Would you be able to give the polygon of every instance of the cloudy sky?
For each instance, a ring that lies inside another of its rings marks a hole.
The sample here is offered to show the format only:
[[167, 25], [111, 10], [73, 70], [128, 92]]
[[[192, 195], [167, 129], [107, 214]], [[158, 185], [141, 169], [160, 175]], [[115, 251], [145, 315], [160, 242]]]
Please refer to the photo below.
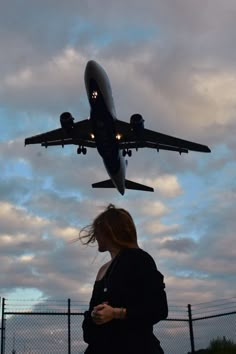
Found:
[[[109, 258], [109, 254], [98, 254], [96, 246], [88, 247], [69, 242], [77, 237], [81, 227], [88, 224], [109, 202], [128, 209], [133, 216], [137, 225], [140, 246], [152, 254], [160, 270], [165, 276], [167, 291], [171, 303], [178, 304], [199, 303], [236, 296], [235, 266], [236, 254], [235, 242], [236, 178], [236, 70], [235, 23], [236, 5], [234, 0], [148, 0], [144, 2], [138, 0], [114, 1], [76, 0], [24, 1], [10, 0], [1, 3], [0, 22], [0, 121], [1, 125], [0, 144], [0, 232], [1, 296], [28, 298], [69, 298], [88, 302], [97, 269]], [[180, 156], [174, 152], [135, 151], [130, 159], [126, 177], [155, 187], [155, 193], [128, 191], [121, 197], [116, 190], [92, 190], [91, 184], [107, 178], [101, 158], [95, 150], [89, 151], [86, 156], [76, 154], [76, 147], [53, 147], [46, 150], [40, 146], [23, 146], [26, 137], [60, 127], [59, 116], [64, 111], [70, 111], [77, 120], [88, 118], [89, 113], [84, 84], [84, 68], [89, 59], [95, 59], [105, 68], [111, 81], [118, 118], [128, 122], [132, 113], [142, 113], [147, 128], [208, 145], [212, 149], [212, 154], [191, 153]]]

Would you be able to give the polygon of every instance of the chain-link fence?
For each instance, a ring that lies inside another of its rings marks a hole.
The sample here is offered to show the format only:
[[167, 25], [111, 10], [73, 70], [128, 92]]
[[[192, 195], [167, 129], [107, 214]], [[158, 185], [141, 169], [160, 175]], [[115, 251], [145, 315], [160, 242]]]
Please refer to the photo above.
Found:
[[[83, 342], [82, 329], [83, 313], [87, 309], [87, 305], [83, 303], [69, 300], [65, 301], [53, 301], [33, 302], [20, 300], [14, 301], [2, 299], [1, 304], [1, 354], [39, 354], [44, 353], [51, 354], [55, 353], [60, 354], [83, 354], [87, 345]], [[155, 335], [160, 339], [163, 348], [166, 354], [181, 354], [194, 353], [198, 350], [207, 347], [213, 338], [222, 337], [235, 341], [236, 315], [236, 311], [224, 313], [209, 313], [209, 315], [204, 317], [197, 316], [197, 314], [202, 314], [204, 309], [204, 314], [208, 314], [207, 308], [202, 307], [200, 312], [193, 306], [176, 306], [170, 305], [169, 318], [155, 325], [154, 330]]]

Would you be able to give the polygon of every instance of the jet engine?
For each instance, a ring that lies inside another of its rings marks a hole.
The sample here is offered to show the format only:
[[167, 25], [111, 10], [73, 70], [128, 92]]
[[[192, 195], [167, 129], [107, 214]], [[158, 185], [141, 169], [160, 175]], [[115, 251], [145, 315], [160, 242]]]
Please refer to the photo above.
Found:
[[60, 115], [60, 121], [62, 129], [63, 129], [67, 131], [73, 128], [74, 124], [74, 119], [71, 114], [72, 113], [66, 112], [65, 112]]
[[134, 114], [130, 117], [130, 121], [131, 129], [134, 133], [135, 135], [140, 136], [141, 136], [144, 129], [144, 120], [142, 116], [143, 115], [138, 114]]

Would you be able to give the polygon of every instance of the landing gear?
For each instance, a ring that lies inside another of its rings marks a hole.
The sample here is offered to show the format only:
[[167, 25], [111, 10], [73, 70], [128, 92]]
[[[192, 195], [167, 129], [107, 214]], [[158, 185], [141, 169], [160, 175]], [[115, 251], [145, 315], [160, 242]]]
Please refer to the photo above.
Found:
[[122, 155], [125, 157], [127, 154], [130, 158], [132, 155], [132, 151], [129, 149], [125, 149], [122, 151]]
[[79, 146], [77, 150], [77, 154], [81, 154], [81, 152], [84, 156], [87, 152], [87, 149], [85, 147]]

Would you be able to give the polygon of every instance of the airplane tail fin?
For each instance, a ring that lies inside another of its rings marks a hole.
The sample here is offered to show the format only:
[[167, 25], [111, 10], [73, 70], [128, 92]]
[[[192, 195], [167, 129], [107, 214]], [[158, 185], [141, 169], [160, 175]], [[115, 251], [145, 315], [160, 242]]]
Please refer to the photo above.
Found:
[[[142, 184], [125, 179], [125, 188], [127, 189], [136, 190], [153, 192], [154, 190], [153, 188]], [[93, 188], [116, 188], [113, 183], [111, 179], [110, 179], [99, 182], [91, 184]]]

